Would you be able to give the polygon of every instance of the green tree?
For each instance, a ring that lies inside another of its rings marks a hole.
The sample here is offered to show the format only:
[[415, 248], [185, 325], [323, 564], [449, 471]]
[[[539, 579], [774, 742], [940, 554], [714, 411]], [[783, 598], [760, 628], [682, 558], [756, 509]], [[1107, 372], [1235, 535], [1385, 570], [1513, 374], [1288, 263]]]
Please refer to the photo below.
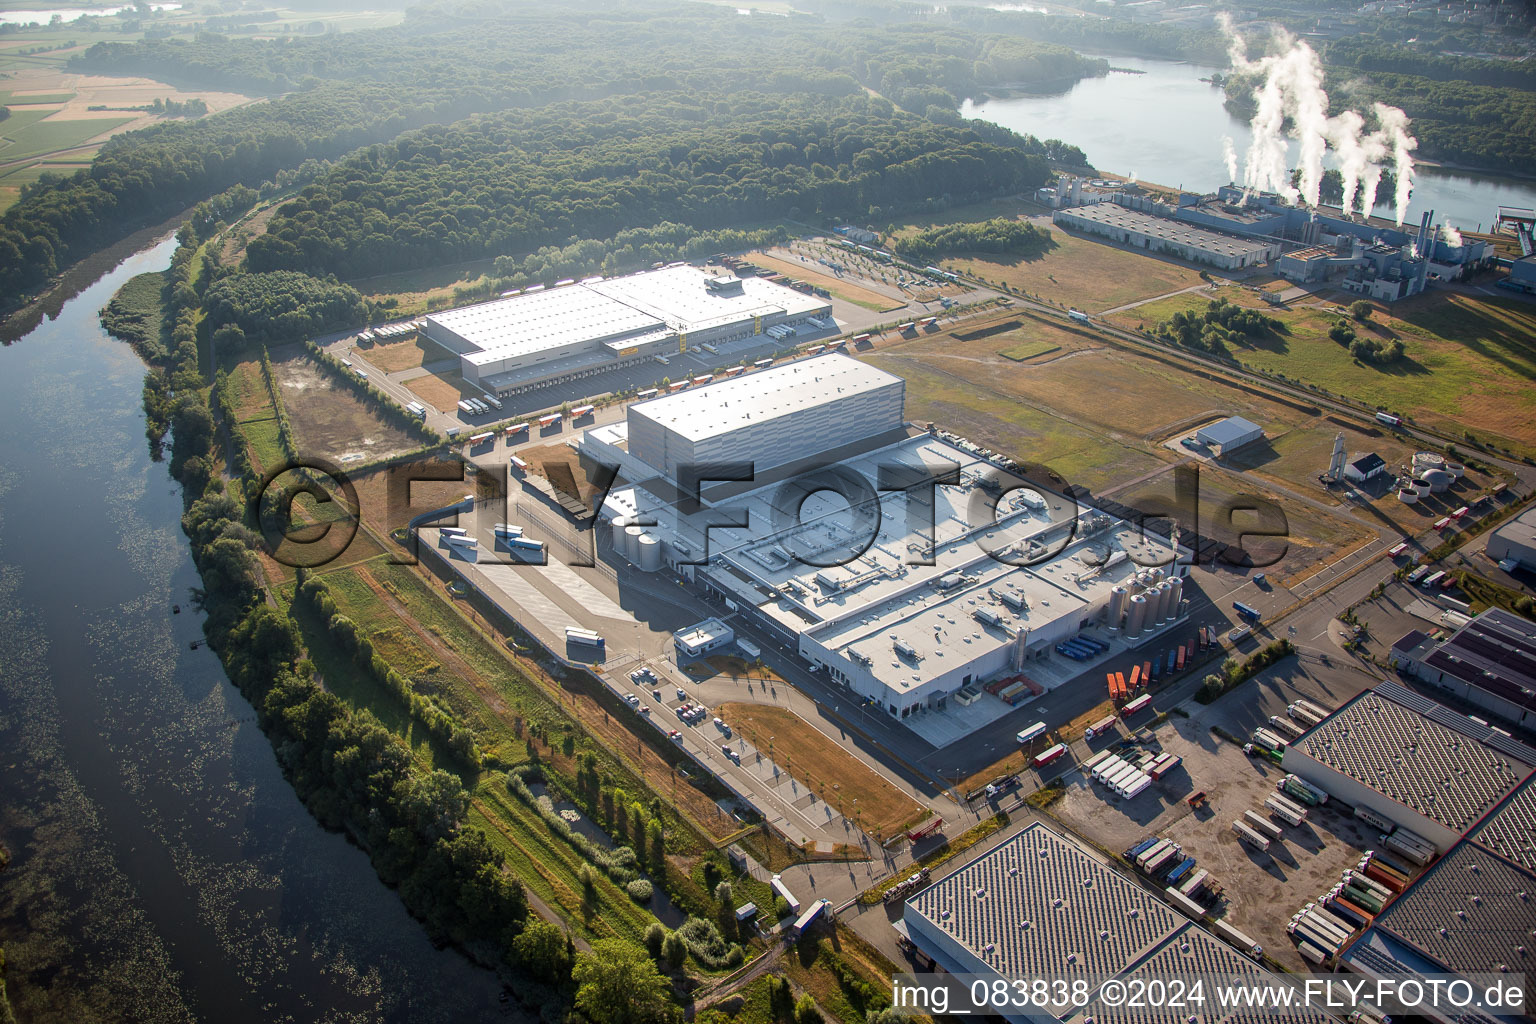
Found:
[[680, 969], [686, 961], [688, 954], [688, 946], [683, 936], [675, 931], [668, 933], [663, 944], [663, 955], [667, 963], [675, 970]]
[[560, 985], [570, 977], [572, 967], [571, 946], [567, 935], [557, 925], [541, 920], [533, 920], [513, 939], [512, 960], [538, 979], [552, 985]]
[[649, 1024], [667, 1020], [672, 1016], [668, 1002], [669, 983], [641, 947], [620, 938], [603, 938], [593, 943], [591, 951], [577, 954], [572, 976], [577, 985], [575, 1005], [590, 1020], [604, 1024]]
[[644, 943], [648, 953], [654, 960], [662, 955], [663, 949], [668, 933], [665, 927], [656, 921], [652, 921], [644, 933]]
[[1368, 321], [1375, 310], [1371, 303], [1365, 300], [1358, 300], [1350, 304], [1349, 310], [1354, 319], [1361, 322]]
[[795, 1004], [794, 1013], [795, 1024], [822, 1024], [824, 1017], [819, 1009], [813, 996], [809, 993], [804, 993]]

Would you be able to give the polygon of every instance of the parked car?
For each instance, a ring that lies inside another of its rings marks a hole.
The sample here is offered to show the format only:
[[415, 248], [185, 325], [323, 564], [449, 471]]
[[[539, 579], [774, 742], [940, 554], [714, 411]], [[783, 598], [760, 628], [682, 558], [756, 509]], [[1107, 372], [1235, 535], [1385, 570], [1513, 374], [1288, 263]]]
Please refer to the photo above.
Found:
[[624, 699], [632, 706], [638, 706], [640, 702], [639, 696], [632, 694], [625, 694]]

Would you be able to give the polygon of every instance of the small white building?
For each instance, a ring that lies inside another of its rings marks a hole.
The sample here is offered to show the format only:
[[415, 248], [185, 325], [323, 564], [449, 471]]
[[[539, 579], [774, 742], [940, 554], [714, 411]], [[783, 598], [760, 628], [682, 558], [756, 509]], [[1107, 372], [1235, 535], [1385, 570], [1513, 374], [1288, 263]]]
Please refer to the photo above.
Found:
[[1377, 454], [1373, 452], [1356, 455], [1346, 466], [1344, 470], [1345, 478], [1356, 483], [1365, 483], [1386, 474], [1386, 462]]

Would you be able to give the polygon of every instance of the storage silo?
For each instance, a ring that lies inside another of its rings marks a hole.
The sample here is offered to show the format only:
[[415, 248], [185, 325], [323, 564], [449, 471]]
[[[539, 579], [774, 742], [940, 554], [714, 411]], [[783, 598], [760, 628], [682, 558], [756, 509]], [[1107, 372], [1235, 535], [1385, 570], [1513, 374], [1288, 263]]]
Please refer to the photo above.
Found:
[[1118, 585], [1111, 590], [1107, 616], [1107, 624], [1110, 629], [1118, 631], [1125, 615], [1128, 598], [1128, 592], [1126, 586]]
[[1419, 500], [1418, 489], [1406, 486], [1398, 492], [1398, 497], [1399, 501], [1405, 504], [1416, 504]]
[[1157, 589], [1158, 605], [1158, 621], [1166, 623], [1173, 618], [1173, 588], [1171, 582], [1165, 579], [1159, 585]]
[[658, 537], [649, 533], [642, 533], [637, 540], [638, 557], [635, 564], [644, 572], [657, 572], [661, 567], [662, 562], [661, 553], [661, 543]]
[[1182, 578], [1176, 575], [1171, 577], [1168, 582], [1170, 589], [1170, 604], [1171, 610], [1168, 616], [1169, 619], [1177, 619], [1180, 613], [1182, 604], [1182, 590], [1183, 582]]
[[631, 517], [622, 515], [614, 518], [611, 522], [611, 542], [616, 553], [622, 554], [624, 550], [624, 543], [625, 529], [634, 522]]
[[1430, 469], [1421, 474], [1419, 483], [1428, 485], [1431, 493], [1442, 493], [1448, 490], [1453, 480], [1452, 474], [1442, 469]]
[[1442, 468], [1451, 475], [1453, 479], [1460, 479], [1465, 475], [1466, 469], [1465, 465], [1457, 462], [1446, 462]]
[[1414, 454], [1412, 461], [1415, 474], [1420, 474], [1426, 470], [1442, 468], [1445, 461], [1444, 457], [1435, 452], [1419, 452]]
[[638, 563], [638, 542], [644, 531], [640, 526], [631, 525], [626, 527], [624, 532], [623, 551], [626, 558], [633, 563]]
[[1139, 636], [1145, 626], [1147, 599], [1141, 595], [1134, 595], [1129, 600], [1129, 604], [1126, 631], [1127, 635], [1133, 637]]

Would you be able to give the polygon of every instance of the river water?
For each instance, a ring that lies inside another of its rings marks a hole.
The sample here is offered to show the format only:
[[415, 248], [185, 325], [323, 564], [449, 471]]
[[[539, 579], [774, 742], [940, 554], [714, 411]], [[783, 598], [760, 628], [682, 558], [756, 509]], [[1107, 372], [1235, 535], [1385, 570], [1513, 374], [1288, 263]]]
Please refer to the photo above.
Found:
[[[1234, 118], [1223, 108], [1223, 91], [1204, 82], [1218, 68], [1165, 60], [1109, 56], [1112, 66], [1143, 72], [1139, 74], [1113, 72], [1104, 77], [1081, 80], [1064, 94], [991, 98], [979, 103], [967, 100], [960, 111], [964, 117], [983, 119], [1041, 139], [1056, 138], [1080, 147], [1097, 169], [1204, 194], [1229, 181], [1221, 144], [1224, 136], [1232, 138], [1242, 174], [1242, 159], [1252, 137], [1246, 122]], [[1426, 209], [1462, 228], [1490, 230], [1498, 205], [1536, 207], [1536, 182], [1419, 167], [1408, 219], [1415, 223]], [[1392, 217], [1395, 210], [1378, 204], [1377, 214]]]
[[270, 745], [209, 649], [188, 649], [202, 631], [189, 595], [198, 582], [180, 526], [180, 489], [148, 452], [140, 406], [143, 366], [132, 351], [100, 330], [96, 313], [128, 276], [167, 267], [174, 243], [167, 240], [123, 261], [0, 355], [0, 641], [0, 838], [14, 858], [0, 877], [0, 931], [11, 998], [22, 1022], [106, 1022], [463, 1021], [502, 1018], [497, 979], [452, 951], [436, 951], [357, 848], [316, 825], [279, 771]]

